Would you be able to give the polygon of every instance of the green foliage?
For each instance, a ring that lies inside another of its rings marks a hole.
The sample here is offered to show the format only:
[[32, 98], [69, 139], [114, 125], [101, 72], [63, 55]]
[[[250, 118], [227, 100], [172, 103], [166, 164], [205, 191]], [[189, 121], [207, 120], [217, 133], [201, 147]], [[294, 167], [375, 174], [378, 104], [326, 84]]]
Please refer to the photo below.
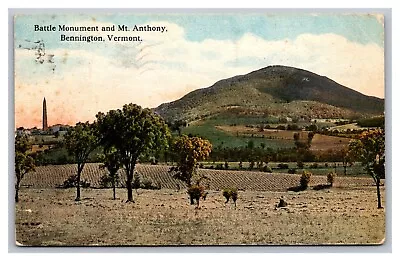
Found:
[[177, 166], [171, 167], [170, 171], [175, 172], [174, 177], [185, 182], [189, 188], [191, 186], [192, 176], [194, 175], [195, 169], [199, 160], [204, 160], [210, 155], [212, 147], [211, 143], [207, 140], [197, 137], [189, 137], [185, 135], [181, 135], [175, 142], [173, 146], [173, 150], [176, 154], [177, 158]]
[[119, 178], [118, 171], [122, 166], [119, 156], [116, 149], [113, 147], [111, 147], [105, 150], [104, 149], [104, 154], [99, 155], [99, 160], [103, 163], [99, 166], [101, 170], [102, 169], [107, 169], [108, 171], [108, 175], [104, 175], [101, 179], [100, 183], [104, 187], [112, 187], [113, 189], [113, 198], [116, 199], [116, 191], [115, 191], [117, 183], [119, 182]]
[[300, 178], [300, 186], [302, 189], [306, 189], [308, 186], [311, 179], [312, 173], [307, 171], [303, 171], [303, 172]]
[[327, 183], [331, 186], [333, 185], [336, 175], [334, 172], [329, 172], [327, 175]]
[[70, 128], [64, 136], [64, 145], [70, 155], [74, 157], [76, 163], [81, 164], [85, 162], [89, 155], [91, 151], [93, 151], [98, 145], [98, 138], [94, 124], [91, 124], [88, 122], [84, 123], [77, 123], [74, 127]]
[[371, 118], [363, 119], [358, 120], [357, 123], [360, 127], [377, 127], [384, 128], [385, 122], [385, 117], [383, 116], [379, 116], [381, 117], [375, 117]]
[[311, 169], [315, 169], [319, 168], [319, 167], [318, 163], [312, 163], [309, 168]]
[[284, 163], [279, 163], [277, 167], [280, 169], [288, 169], [289, 168], [288, 164]]
[[29, 150], [31, 149], [32, 145], [31, 145], [27, 136], [22, 134], [17, 134], [15, 138], [15, 152], [25, 153]]
[[297, 163], [297, 167], [301, 169], [305, 168], [304, 167], [304, 163], [302, 161], [298, 161]]
[[[72, 175], [65, 180], [62, 185], [62, 188], [73, 188], [78, 186], [78, 176], [76, 175]], [[80, 187], [86, 188], [88, 188], [90, 187], [90, 183], [85, 180], [81, 180], [79, 181]]]
[[163, 120], [149, 109], [144, 109], [138, 105], [132, 104], [126, 104], [122, 109], [111, 110], [106, 114], [100, 112], [96, 116], [101, 143], [106, 148], [114, 147], [121, 163], [123, 164], [127, 177], [127, 182], [126, 184], [128, 196], [127, 202], [133, 202], [132, 185], [133, 176], [137, 160], [142, 156], [151, 154], [168, 146], [168, 142], [170, 135], [169, 129]]
[[384, 130], [377, 129], [379, 130], [373, 130], [367, 131], [362, 133], [359, 140], [354, 140], [350, 143], [349, 148], [351, 153], [360, 161], [364, 168], [366, 172], [374, 178], [374, 182], [384, 177], [385, 173], [385, 135]]
[[288, 173], [291, 174], [295, 174], [296, 173], [296, 169], [294, 168], [292, 168], [288, 170]]
[[263, 172], [272, 173], [272, 170], [270, 166], [266, 165], [264, 166], [263, 166], [262, 170]]
[[101, 176], [100, 179], [99, 183], [101, 188], [108, 188], [112, 187], [112, 178], [107, 174], [105, 174]]
[[376, 129], [363, 132], [360, 136], [359, 140], [353, 140], [349, 145], [349, 150], [356, 159], [360, 161], [363, 166], [365, 171], [374, 179], [377, 189], [378, 204], [378, 208], [382, 208], [380, 196], [380, 180], [385, 177], [385, 131], [382, 129]]
[[28, 172], [35, 171], [35, 163], [32, 157], [28, 155], [28, 151], [30, 150], [31, 146], [28, 139], [27, 135], [17, 135], [15, 138], [15, 173], [16, 177], [15, 190], [15, 202], [19, 202], [19, 189], [21, 181]]
[[97, 147], [99, 142], [97, 132], [96, 126], [87, 122], [85, 123], [77, 123], [74, 127], [70, 128], [64, 136], [64, 145], [68, 152], [70, 156], [74, 157], [75, 162], [78, 166], [77, 175], [77, 180], [76, 184], [77, 192], [76, 201], [80, 201], [80, 187], [81, 183], [80, 180], [81, 174], [91, 152]]

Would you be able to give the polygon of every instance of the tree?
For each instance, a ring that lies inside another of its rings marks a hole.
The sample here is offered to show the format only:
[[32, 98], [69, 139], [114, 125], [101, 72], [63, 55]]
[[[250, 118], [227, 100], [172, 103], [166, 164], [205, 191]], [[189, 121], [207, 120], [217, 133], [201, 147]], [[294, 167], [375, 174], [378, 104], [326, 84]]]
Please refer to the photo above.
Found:
[[190, 137], [183, 135], [177, 139], [173, 145], [173, 149], [177, 156], [177, 166], [170, 169], [170, 171], [176, 172], [175, 177], [185, 182], [189, 188], [191, 185], [193, 175], [198, 161], [206, 159], [210, 154], [212, 149], [212, 145], [208, 140], [197, 137]]
[[15, 172], [16, 176], [15, 191], [15, 203], [19, 202], [19, 190], [21, 181], [28, 172], [35, 171], [35, 166], [33, 158], [27, 154], [31, 147], [27, 136], [22, 134], [15, 137]]
[[354, 140], [350, 143], [349, 147], [351, 152], [355, 155], [356, 159], [360, 161], [363, 166], [365, 170], [373, 179], [376, 185], [377, 191], [378, 208], [382, 208], [380, 190], [380, 182], [382, 178], [385, 178], [385, 134], [384, 130], [380, 129], [376, 129], [363, 132], [358, 140]]
[[347, 167], [352, 164], [354, 160], [354, 156], [353, 153], [349, 149], [349, 147], [345, 147], [341, 149], [339, 153], [342, 161], [342, 165], [344, 169], [344, 175], [348, 174], [347, 173]]
[[81, 123], [79, 122], [73, 127], [68, 130], [64, 137], [64, 144], [70, 156], [73, 156], [76, 164], [77, 162], [77, 182], [76, 184], [77, 192], [75, 201], [80, 201], [81, 174], [88, 159], [90, 154], [98, 145], [98, 140], [95, 123], [90, 124], [89, 122]]
[[157, 115], [153, 113], [150, 109], [144, 109], [138, 105], [132, 103], [123, 106], [123, 109], [111, 110], [106, 114], [100, 112], [96, 115], [100, 140], [105, 149], [114, 147], [127, 176], [126, 182], [128, 202], [134, 202], [132, 191], [132, 182], [136, 164], [139, 157], [144, 155], [148, 155], [153, 152], [168, 146], [168, 139], [170, 135], [168, 128], [164, 121]]
[[103, 155], [101, 157], [101, 161], [104, 163], [99, 167], [102, 169], [107, 169], [109, 173], [108, 176], [108, 181], [110, 181], [113, 189], [113, 198], [115, 201], [116, 197], [116, 184], [119, 180], [118, 171], [121, 167], [122, 165], [118, 154], [116, 148], [112, 147], [106, 150], [105, 150]]

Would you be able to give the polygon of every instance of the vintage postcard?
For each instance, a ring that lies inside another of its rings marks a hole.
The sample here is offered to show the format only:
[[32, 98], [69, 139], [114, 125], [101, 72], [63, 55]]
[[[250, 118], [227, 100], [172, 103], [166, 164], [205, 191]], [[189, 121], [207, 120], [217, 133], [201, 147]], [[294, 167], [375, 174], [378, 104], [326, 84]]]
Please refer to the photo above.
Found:
[[19, 14], [14, 16], [15, 148], [15, 237], [17, 246], [104, 246], [313, 245], [378, 245], [385, 242], [385, 125], [384, 14], [373, 13], [247, 12], [172, 12], [68, 13]]

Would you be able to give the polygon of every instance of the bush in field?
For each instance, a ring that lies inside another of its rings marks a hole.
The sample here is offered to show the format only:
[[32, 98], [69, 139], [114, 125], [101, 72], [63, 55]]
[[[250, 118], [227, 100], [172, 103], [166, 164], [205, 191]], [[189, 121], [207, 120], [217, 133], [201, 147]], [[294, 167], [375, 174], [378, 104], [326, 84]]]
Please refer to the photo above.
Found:
[[254, 160], [251, 160], [249, 163], [249, 170], [253, 170], [255, 164]]
[[266, 165], [262, 168], [263, 173], [264, 172], [272, 173], [272, 170], [270, 166]]
[[234, 203], [236, 208], [236, 203], [238, 196], [238, 192], [236, 188], [227, 188], [223, 190], [223, 196], [224, 196], [226, 200], [225, 204], [229, 202], [229, 201], [231, 197]]
[[327, 182], [330, 186], [334, 186], [333, 185], [336, 175], [334, 172], [329, 172], [327, 175]]
[[104, 175], [100, 177], [100, 181], [99, 181], [101, 189], [102, 188], [110, 188], [112, 186], [111, 183], [111, 179], [109, 175], [105, 174]]
[[227, 203], [229, 200], [231, 196], [230, 193], [230, 189], [224, 189], [223, 192], [223, 196], [225, 197], [226, 201], [225, 203]]
[[138, 190], [141, 186], [141, 182], [139, 173], [135, 172], [133, 179], [132, 186], [132, 188], [136, 190], [137, 193], [137, 188]]
[[314, 163], [310, 165], [311, 170], [312, 169], [315, 169], [319, 167], [318, 163]]
[[218, 163], [215, 168], [215, 169], [219, 170], [223, 170], [224, 168], [222, 163]]
[[[62, 187], [65, 188], [70, 188], [77, 187], [78, 181], [78, 177], [77, 175], [73, 175], [69, 177], [64, 181]], [[80, 187], [85, 188], [86, 188], [90, 187], [90, 183], [85, 180], [80, 180]]]
[[236, 202], [238, 197], [238, 193], [236, 188], [235, 188], [231, 190], [231, 197], [234, 202], [235, 206], [236, 209]]
[[296, 174], [296, 169], [294, 168], [292, 168], [288, 170], [288, 173], [291, 174]]
[[196, 184], [197, 185], [192, 185], [188, 187], [187, 192], [190, 198], [191, 205], [193, 205], [195, 201], [198, 209], [199, 207], [200, 199], [202, 196], [204, 200], [205, 198], [206, 193], [205, 195], [204, 187]]
[[224, 165], [225, 169], [229, 169], [229, 165], [227, 161], [225, 161]]
[[304, 167], [304, 163], [302, 161], [298, 161], [297, 163], [297, 167], [301, 169], [305, 168]]
[[143, 189], [152, 190], [159, 190], [161, 189], [161, 185], [160, 184], [156, 184], [154, 185], [152, 181], [147, 179], [144, 179], [141, 185], [142, 190]]
[[307, 171], [303, 171], [303, 172], [300, 179], [300, 186], [302, 189], [306, 189], [307, 188], [309, 183], [311, 179], [312, 173]]
[[288, 164], [284, 163], [279, 163], [278, 166], [279, 169], [288, 169], [289, 168]]

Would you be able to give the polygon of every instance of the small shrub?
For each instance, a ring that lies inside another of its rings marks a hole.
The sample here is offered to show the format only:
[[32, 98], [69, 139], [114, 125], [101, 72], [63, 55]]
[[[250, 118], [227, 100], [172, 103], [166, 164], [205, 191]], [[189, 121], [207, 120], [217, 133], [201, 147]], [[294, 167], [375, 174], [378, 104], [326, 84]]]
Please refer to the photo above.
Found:
[[304, 167], [304, 163], [302, 161], [298, 161], [297, 163], [297, 167], [301, 169], [305, 168]]
[[224, 169], [224, 168], [222, 163], [218, 163], [215, 168], [215, 169], [220, 170]]
[[227, 161], [225, 161], [224, 165], [225, 169], [229, 169], [229, 165]]
[[235, 188], [227, 188], [223, 190], [223, 196], [225, 197], [226, 201], [225, 203], [228, 203], [230, 198], [232, 198], [232, 199], [234, 203], [236, 208], [236, 202], [238, 198], [238, 190]]
[[231, 190], [231, 197], [234, 202], [235, 206], [236, 209], [236, 203], [238, 196], [238, 192], [236, 188], [232, 189]]
[[279, 169], [288, 169], [289, 168], [288, 164], [284, 163], [279, 163], [278, 166]]
[[152, 181], [147, 179], [144, 179], [140, 187], [143, 189], [152, 190], [159, 190], [161, 189], [161, 185], [160, 184], [156, 184], [154, 185]]
[[266, 165], [262, 168], [262, 170], [263, 172], [272, 173], [272, 170], [270, 166]]
[[132, 184], [132, 188], [136, 190], [140, 188], [141, 186], [141, 182], [139, 173], [135, 172], [134, 175]]
[[158, 160], [154, 157], [151, 157], [150, 160], [151, 165], [157, 165], [158, 164]]
[[202, 196], [204, 200], [205, 198], [204, 187], [199, 185], [193, 185], [188, 188], [187, 192], [190, 198], [190, 204], [193, 205], [196, 200], [197, 207], [198, 209], [199, 205], [200, 199]]
[[112, 181], [110, 176], [108, 174], [104, 174], [104, 175], [100, 177], [100, 187], [103, 188], [110, 188], [111, 186], [111, 181]]
[[316, 163], [314, 163], [310, 165], [310, 168], [312, 169], [316, 169], [320, 166]]
[[[69, 177], [64, 181], [62, 187], [65, 188], [72, 188], [77, 186], [78, 178], [78, 176], [77, 175], [73, 175]], [[87, 188], [90, 187], [90, 183], [85, 180], [81, 180], [80, 182], [80, 186], [83, 188]]]
[[296, 169], [292, 168], [293, 169], [289, 169], [288, 172], [290, 174], [296, 174]]
[[249, 164], [249, 170], [252, 170], [254, 168], [255, 162], [254, 161], [250, 161]]
[[307, 188], [309, 183], [311, 179], [312, 173], [307, 171], [303, 171], [303, 172], [300, 179], [300, 186], [302, 189], [306, 189]]
[[286, 201], [282, 198], [284, 197], [280, 198], [280, 200], [277, 206], [278, 208], [287, 207], [287, 202], [284, 202]]
[[330, 186], [334, 186], [333, 185], [336, 175], [334, 172], [329, 172], [327, 175], [327, 182]]
[[226, 201], [225, 203], [227, 203], [229, 200], [231, 196], [230, 193], [230, 189], [224, 189], [223, 192], [223, 196], [225, 197]]

